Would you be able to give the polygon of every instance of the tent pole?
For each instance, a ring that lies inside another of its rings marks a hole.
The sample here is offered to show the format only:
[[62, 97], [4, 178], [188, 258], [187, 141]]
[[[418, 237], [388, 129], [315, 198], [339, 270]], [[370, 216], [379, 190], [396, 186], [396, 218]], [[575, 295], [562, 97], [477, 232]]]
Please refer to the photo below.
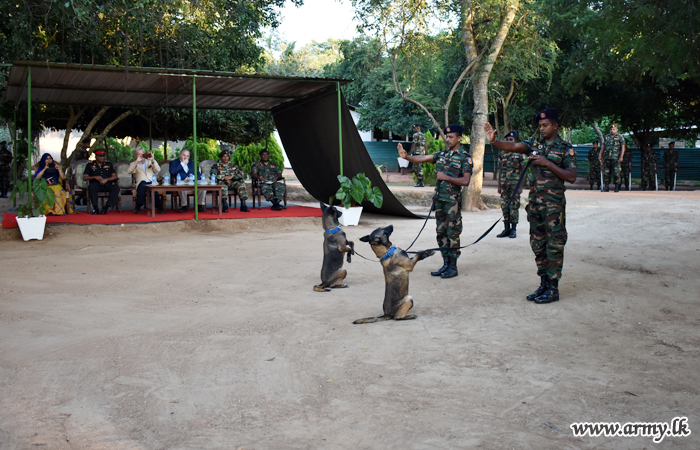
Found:
[[339, 148], [340, 170], [340, 175], [343, 175], [343, 158], [342, 135], [342, 124], [341, 101], [341, 94], [339, 82], [336, 82], [337, 86], [338, 111], [338, 120], [339, 142]]
[[193, 149], [194, 156], [193, 163], [195, 167], [194, 170], [194, 191], [195, 213], [195, 220], [198, 221], [198, 180], [197, 174], [198, 170], [197, 161], [197, 128], [196, 105], [196, 76], [193, 76], [192, 93], [193, 91], [193, 139], [194, 151]]
[[149, 118], [149, 151], [153, 152], [152, 135], [152, 114]]
[[13, 168], [12, 166], [13, 174], [13, 189], [17, 182], [17, 161], [18, 157], [17, 134], [17, 108], [14, 112], [13, 133], [13, 148], [12, 152], [13, 156]]
[[27, 82], [28, 98], [28, 118], [27, 131], [28, 153], [27, 163], [28, 181], [28, 201], [33, 206], [32, 180], [31, 165], [31, 155], [32, 151], [31, 144], [31, 139], [32, 135], [31, 130], [31, 107], [32, 109], [31, 100], [31, 66], [28, 66]]

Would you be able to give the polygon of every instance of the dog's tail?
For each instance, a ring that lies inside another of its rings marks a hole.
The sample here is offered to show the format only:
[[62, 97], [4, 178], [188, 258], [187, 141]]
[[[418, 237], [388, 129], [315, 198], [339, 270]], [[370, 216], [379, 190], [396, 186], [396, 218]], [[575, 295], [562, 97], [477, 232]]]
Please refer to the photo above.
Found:
[[383, 315], [382, 316], [376, 317], [371, 317], [359, 319], [354, 321], [353, 324], [354, 324], [374, 323], [379, 321], [390, 320], [391, 318], [387, 316]]

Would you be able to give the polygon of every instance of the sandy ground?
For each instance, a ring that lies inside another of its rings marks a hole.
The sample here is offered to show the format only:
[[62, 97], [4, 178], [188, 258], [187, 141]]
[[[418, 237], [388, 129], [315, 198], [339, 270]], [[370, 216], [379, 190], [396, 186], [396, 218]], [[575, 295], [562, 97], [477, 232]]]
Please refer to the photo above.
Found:
[[[569, 191], [568, 236], [561, 302], [538, 306], [523, 299], [538, 283], [524, 223], [517, 239], [496, 239], [495, 233], [462, 253], [458, 279], [440, 280], [428, 274], [442, 263], [436, 255], [419, 263], [410, 280], [418, 320], [353, 326], [352, 320], [381, 313], [384, 283], [379, 264], [356, 257], [347, 267], [349, 287], [324, 294], [311, 291], [319, 279], [323, 248], [320, 219], [312, 218], [118, 226], [49, 226], [44, 242], [21, 242], [17, 230], [2, 230], [0, 245], [0, 449], [625, 449], [700, 449], [700, 278], [700, 192], [609, 193]], [[658, 445], [648, 437], [572, 437], [572, 422], [670, 422], [676, 417], [688, 417], [689, 437], [667, 437]], [[407, 247], [422, 225], [421, 221], [366, 215], [359, 226], [344, 229], [362, 255], [372, 258], [369, 246], [358, 239], [378, 226], [394, 225], [393, 243]], [[465, 214], [464, 244], [476, 238], [500, 215], [497, 210]], [[415, 248], [434, 247], [434, 223], [431, 219]]]

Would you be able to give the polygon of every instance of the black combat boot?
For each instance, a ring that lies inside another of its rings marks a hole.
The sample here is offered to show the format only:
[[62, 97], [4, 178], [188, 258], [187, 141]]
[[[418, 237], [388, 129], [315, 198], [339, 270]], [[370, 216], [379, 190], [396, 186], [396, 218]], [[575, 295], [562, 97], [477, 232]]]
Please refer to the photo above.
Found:
[[100, 212], [101, 214], [106, 215], [109, 208], [109, 206], [104, 206]]
[[94, 206], [93, 208], [92, 215], [97, 215], [99, 214], [99, 210], [98, 207]]
[[510, 234], [511, 226], [510, 222], [506, 221], [504, 223], [504, 230], [495, 237], [500, 238], [508, 237]]
[[246, 204], [244, 200], [242, 200], [241, 203], [240, 211], [243, 212], [248, 212], [250, 211]]
[[271, 210], [278, 211], [282, 210], [284, 208], [280, 205], [280, 201], [277, 199], [273, 199], [273, 206], [272, 204]]
[[413, 187], [424, 187], [424, 185], [423, 180], [419, 180], [415, 186]]
[[526, 298], [529, 301], [533, 301], [544, 293], [548, 287], [549, 283], [549, 279], [546, 275], [545, 276], [541, 276], [541, 283], [537, 290], [531, 294], [527, 295]]
[[448, 266], [446, 270], [439, 276], [442, 278], [452, 278], [458, 276], [457, 263], [457, 258], [455, 257], [448, 257]]
[[609, 192], [609, 184], [605, 184], [604, 187], [603, 192]]
[[512, 224], [511, 230], [510, 231], [509, 238], [516, 238], [517, 236], [516, 230], [517, 226], [517, 224]]
[[616, 186], [615, 187], [614, 192], [618, 192], [620, 191], [620, 187], [621, 185], [622, 184], [618, 183], [614, 185]]
[[223, 213], [227, 213], [229, 208], [228, 206], [228, 202], [226, 199], [222, 199], [222, 211]]
[[439, 276], [443, 274], [447, 269], [449, 265], [449, 257], [443, 255], [443, 259], [444, 263], [442, 267], [439, 269], [431, 272], [432, 277], [433, 276]]
[[557, 301], [559, 300], [558, 279], [549, 280], [549, 286], [542, 295], [535, 298], [534, 302], [538, 304], [545, 304]]
[[594, 183], [592, 182], [590, 182], [590, 190], [593, 190]]

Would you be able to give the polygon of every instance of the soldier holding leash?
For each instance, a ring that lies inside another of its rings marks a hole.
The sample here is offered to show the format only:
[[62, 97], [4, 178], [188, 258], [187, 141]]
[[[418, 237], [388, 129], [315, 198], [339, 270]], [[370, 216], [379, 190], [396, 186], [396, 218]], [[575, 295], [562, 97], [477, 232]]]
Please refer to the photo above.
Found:
[[489, 123], [484, 124], [487, 140], [497, 148], [510, 152], [530, 154], [532, 169], [530, 179], [531, 188], [528, 200], [527, 211], [530, 224], [530, 243], [535, 256], [538, 275], [541, 279], [541, 283], [537, 290], [525, 298], [538, 304], [545, 304], [560, 300], [558, 287], [563, 265], [564, 247], [567, 241], [565, 210], [565, 182], [574, 183], [577, 177], [576, 154], [571, 144], [563, 140], [558, 133], [558, 111], [553, 108], [547, 108], [537, 115], [538, 124], [541, 137], [520, 143], [515, 142], [497, 141], [495, 131]]

